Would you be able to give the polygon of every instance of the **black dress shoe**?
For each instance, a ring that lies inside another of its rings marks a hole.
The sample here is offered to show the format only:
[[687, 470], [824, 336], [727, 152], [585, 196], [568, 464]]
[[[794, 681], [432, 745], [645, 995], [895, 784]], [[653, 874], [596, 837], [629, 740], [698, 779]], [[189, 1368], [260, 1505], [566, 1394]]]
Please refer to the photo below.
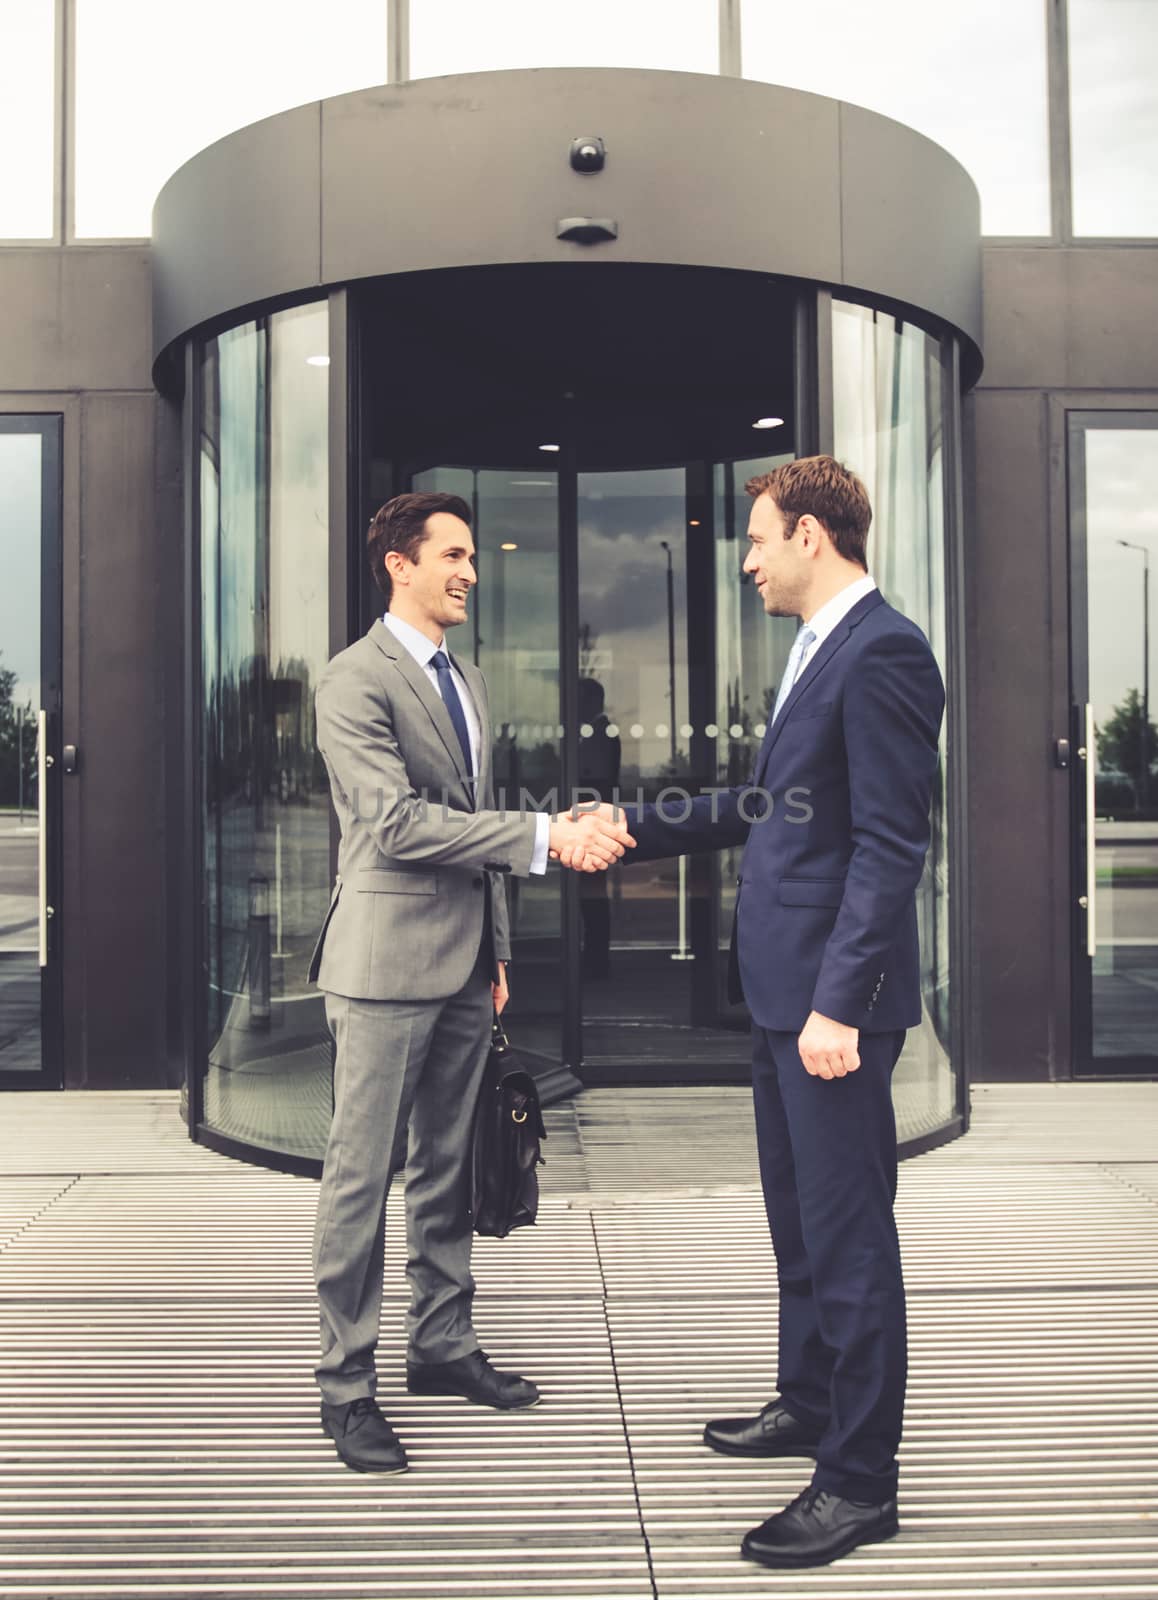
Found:
[[812, 1485], [783, 1510], [746, 1535], [741, 1546], [742, 1555], [769, 1567], [798, 1568], [824, 1565], [847, 1554], [860, 1545], [888, 1540], [899, 1531], [896, 1498], [877, 1505], [844, 1499]]
[[779, 1400], [773, 1400], [755, 1416], [722, 1418], [711, 1421], [705, 1426], [703, 1437], [705, 1444], [722, 1454], [758, 1458], [800, 1456], [815, 1458], [820, 1437], [819, 1431], [802, 1423], [783, 1407]]
[[334, 1441], [338, 1456], [355, 1471], [395, 1474], [408, 1470], [408, 1461], [403, 1447], [373, 1398], [366, 1396], [344, 1404], [321, 1404], [322, 1430]]
[[407, 1387], [410, 1393], [457, 1395], [480, 1404], [503, 1410], [528, 1408], [539, 1403], [540, 1393], [534, 1384], [514, 1374], [501, 1373], [494, 1368], [482, 1350], [476, 1350], [469, 1355], [447, 1363], [435, 1364], [407, 1364]]

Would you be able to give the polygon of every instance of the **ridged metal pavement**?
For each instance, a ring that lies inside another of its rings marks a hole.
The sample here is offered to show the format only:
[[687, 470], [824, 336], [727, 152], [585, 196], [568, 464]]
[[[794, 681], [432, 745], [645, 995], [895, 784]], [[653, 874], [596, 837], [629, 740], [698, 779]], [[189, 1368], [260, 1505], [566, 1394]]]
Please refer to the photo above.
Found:
[[902, 1535], [818, 1571], [780, 1576], [737, 1559], [739, 1536], [804, 1486], [807, 1463], [757, 1464], [715, 1457], [698, 1442], [704, 1417], [757, 1406], [773, 1391], [776, 1304], [746, 1096], [739, 1090], [594, 1091], [551, 1113], [541, 1226], [476, 1248], [477, 1322], [490, 1354], [541, 1382], [543, 1406], [512, 1416], [404, 1393], [401, 1196], [396, 1194], [388, 1237], [380, 1399], [409, 1447], [413, 1468], [404, 1478], [367, 1478], [344, 1470], [316, 1425], [309, 1253], [316, 1185], [246, 1167], [187, 1144], [172, 1095], [14, 1095], [0, 1104], [0, 1596], [221, 1600], [342, 1596], [357, 1600], [711, 1597], [762, 1594], [831, 1600], [1158, 1596], [1158, 1085], [978, 1089], [973, 1132], [963, 1141], [903, 1166], [898, 1205], [910, 1298], [911, 1376], [902, 1464]]

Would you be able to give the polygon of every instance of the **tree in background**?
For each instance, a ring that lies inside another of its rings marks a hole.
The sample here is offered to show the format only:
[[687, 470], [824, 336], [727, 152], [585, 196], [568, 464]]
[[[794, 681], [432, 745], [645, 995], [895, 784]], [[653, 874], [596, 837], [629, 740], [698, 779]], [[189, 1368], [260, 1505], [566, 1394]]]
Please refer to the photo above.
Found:
[[1145, 727], [1141, 692], [1133, 687], [1096, 733], [1098, 765], [1101, 772], [1112, 771], [1123, 776], [1133, 787], [1136, 809], [1146, 809], [1155, 791], [1155, 767], [1158, 762], [1158, 732], [1152, 720]]
[[26, 809], [36, 805], [36, 720], [30, 703], [18, 706], [14, 701], [17, 672], [0, 664], [0, 807], [17, 808], [21, 797], [20, 770], [23, 765], [23, 802]]

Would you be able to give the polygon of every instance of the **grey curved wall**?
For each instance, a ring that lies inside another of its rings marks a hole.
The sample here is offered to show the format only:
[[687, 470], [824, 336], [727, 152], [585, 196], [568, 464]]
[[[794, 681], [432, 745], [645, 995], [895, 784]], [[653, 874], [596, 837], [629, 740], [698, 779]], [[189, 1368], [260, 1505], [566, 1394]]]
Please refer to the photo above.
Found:
[[[194, 327], [277, 297], [371, 276], [462, 266], [583, 260], [698, 265], [790, 276], [900, 302], [946, 322], [963, 334], [966, 376], [972, 382], [980, 371], [981, 283], [979, 198], [966, 170], [937, 145], [891, 119], [824, 97], [730, 77], [616, 69], [554, 69], [463, 75], [372, 89], [297, 108], [240, 130], [198, 154], [169, 179], [154, 210], [154, 371], [167, 348]], [[556, 239], [557, 220], [577, 215], [615, 218], [619, 238], [592, 247]], [[568, 164], [571, 139], [587, 134], [603, 137], [609, 154], [602, 174], [577, 175]]]

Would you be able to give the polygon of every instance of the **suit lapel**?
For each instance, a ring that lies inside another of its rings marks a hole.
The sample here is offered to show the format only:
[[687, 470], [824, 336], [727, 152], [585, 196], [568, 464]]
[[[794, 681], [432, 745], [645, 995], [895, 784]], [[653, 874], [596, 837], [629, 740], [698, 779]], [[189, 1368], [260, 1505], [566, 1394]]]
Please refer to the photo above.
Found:
[[370, 636], [409, 684], [427, 711], [458, 777], [473, 806], [473, 799], [458, 738], [443, 700], [423, 669], [380, 620], [376, 619], [370, 630]]
[[873, 590], [857, 603], [832, 631], [818, 648], [797, 680], [784, 703], [779, 716], [769, 728], [757, 764], [755, 786], [760, 788], [773, 749], [794, 706], [802, 693], [818, 677], [848, 639], [861, 620], [880, 604], [885, 602], [880, 590]]

